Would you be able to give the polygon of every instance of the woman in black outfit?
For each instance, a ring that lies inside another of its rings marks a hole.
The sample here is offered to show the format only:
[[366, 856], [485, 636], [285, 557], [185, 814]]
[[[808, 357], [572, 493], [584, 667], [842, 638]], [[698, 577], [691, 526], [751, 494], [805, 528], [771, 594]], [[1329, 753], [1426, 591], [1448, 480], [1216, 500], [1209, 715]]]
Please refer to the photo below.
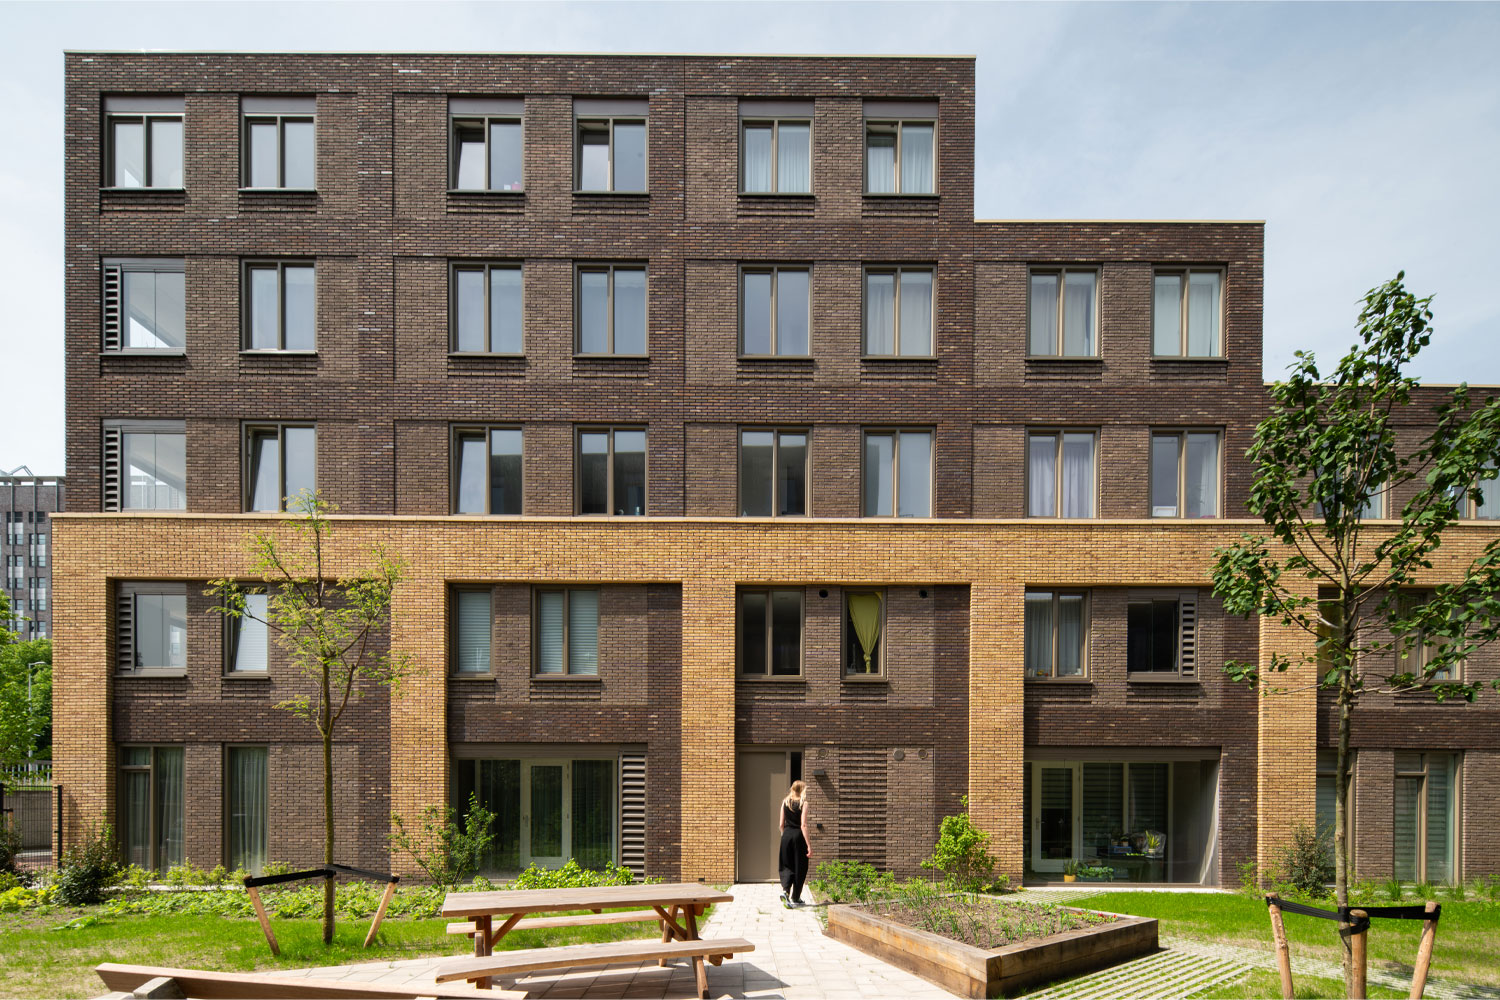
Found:
[[810, 847], [807, 837], [807, 810], [804, 796], [805, 782], [798, 780], [792, 783], [789, 793], [781, 804], [780, 817], [781, 840], [779, 856], [780, 881], [782, 886], [781, 901], [788, 908], [803, 905], [802, 892], [807, 873]]

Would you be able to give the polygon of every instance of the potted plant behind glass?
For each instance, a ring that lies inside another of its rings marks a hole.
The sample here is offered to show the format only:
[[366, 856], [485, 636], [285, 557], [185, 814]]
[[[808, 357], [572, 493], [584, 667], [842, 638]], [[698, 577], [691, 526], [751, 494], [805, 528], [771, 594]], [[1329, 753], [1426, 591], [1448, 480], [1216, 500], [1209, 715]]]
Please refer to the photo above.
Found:
[[1065, 882], [1076, 882], [1080, 868], [1080, 863], [1076, 860], [1069, 860], [1065, 865], [1063, 871], [1063, 878]]
[[1086, 865], [1077, 867], [1076, 874], [1079, 879], [1090, 881], [1112, 881], [1115, 873], [1113, 866], [1103, 865]]

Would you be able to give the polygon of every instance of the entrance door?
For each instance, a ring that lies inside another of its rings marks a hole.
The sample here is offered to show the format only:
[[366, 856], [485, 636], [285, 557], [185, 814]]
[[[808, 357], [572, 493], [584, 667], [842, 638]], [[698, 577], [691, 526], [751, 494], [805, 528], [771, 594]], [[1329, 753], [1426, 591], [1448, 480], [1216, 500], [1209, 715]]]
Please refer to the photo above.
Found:
[[1082, 852], [1079, 799], [1081, 792], [1079, 765], [1038, 763], [1034, 765], [1032, 785], [1032, 869], [1041, 872], [1062, 872], [1068, 861], [1081, 857]]
[[571, 767], [568, 761], [554, 760], [523, 761], [521, 836], [522, 866], [533, 863], [546, 868], [560, 868], [571, 855]]
[[778, 826], [780, 805], [793, 779], [791, 753], [779, 751], [742, 751], [737, 755], [736, 812], [737, 882], [777, 881], [780, 834]]

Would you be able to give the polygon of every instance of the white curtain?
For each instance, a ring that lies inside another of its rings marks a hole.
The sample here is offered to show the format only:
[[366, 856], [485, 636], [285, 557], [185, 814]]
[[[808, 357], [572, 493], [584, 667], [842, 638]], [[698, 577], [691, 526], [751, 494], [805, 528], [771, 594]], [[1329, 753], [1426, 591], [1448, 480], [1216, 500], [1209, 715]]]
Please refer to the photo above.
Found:
[[1185, 516], [1202, 518], [1217, 516], [1218, 456], [1218, 436], [1214, 434], [1187, 434], [1186, 449], [1186, 479]]
[[569, 600], [568, 621], [568, 672], [572, 674], [598, 675], [598, 628], [599, 616], [598, 603], [599, 595], [597, 591], [571, 591], [568, 596]]
[[894, 441], [891, 434], [867, 434], [865, 440], [864, 473], [864, 516], [891, 516], [893, 512], [893, 494], [894, 488], [893, 475]]
[[757, 124], [746, 124], [743, 131], [744, 149], [744, 191], [763, 193], [773, 191], [772, 151], [774, 126], [769, 123]]
[[646, 304], [646, 271], [638, 269], [618, 269], [613, 272], [614, 282], [614, 337], [613, 354], [640, 355], [646, 353], [647, 331]]
[[1024, 648], [1026, 676], [1045, 677], [1052, 675], [1053, 602], [1051, 593], [1026, 593], [1024, 604]]
[[776, 353], [783, 356], [807, 356], [809, 349], [809, 272], [804, 270], [782, 270], [777, 272], [776, 279], [777, 290]]
[[1158, 356], [1180, 356], [1182, 352], [1181, 337], [1181, 278], [1176, 275], [1157, 275], [1154, 284], [1153, 323], [1153, 353]]
[[159, 871], [182, 864], [183, 857], [183, 750], [179, 748], [156, 748], [154, 764], [157, 847], [156, 861]]
[[237, 672], [248, 671], [265, 672], [268, 668], [268, 627], [266, 623], [268, 611], [268, 594], [248, 594], [245, 598], [245, 614], [237, 621], [238, 631], [233, 670]]
[[1065, 434], [1063, 438], [1062, 455], [1062, 474], [1061, 517], [1084, 518], [1093, 516], [1094, 439], [1092, 434]]
[[566, 595], [559, 591], [542, 591], [537, 596], [538, 660], [536, 673], [547, 675], [563, 673], [563, 609]]
[[479, 435], [467, 435], [459, 439], [458, 514], [486, 514], [485, 504], [488, 451], [484, 437]]
[[1030, 323], [1029, 354], [1036, 356], [1056, 356], [1058, 333], [1057, 300], [1058, 276], [1054, 274], [1033, 274], [1030, 281]]
[[1057, 438], [1051, 434], [1034, 434], [1028, 440], [1028, 516], [1056, 517], [1056, 484], [1055, 471]]
[[1057, 676], [1076, 676], [1082, 672], [1083, 649], [1083, 596], [1076, 595], [1060, 595], [1058, 601], [1058, 631]]
[[810, 125], [803, 123], [783, 123], [778, 126], [777, 143], [777, 191], [784, 193], [810, 193], [811, 158], [810, 141]]
[[1086, 357], [1095, 355], [1094, 336], [1095, 276], [1093, 272], [1070, 272], [1065, 275], [1064, 290], [1063, 355], [1073, 357]]
[[230, 781], [230, 865], [257, 876], [266, 862], [267, 820], [267, 749], [253, 747], [230, 747], [229, 771]]
[[742, 353], [748, 355], [768, 355], [772, 353], [770, 302], [772, 298], [772, 274], [768, 272], [747, 272], [743, 274], [742, 308], [741, 325], [743, 342], [741, 346]]
[[867, 146], [866, 179], [867, 191], [871, 193], [895, 193], [896, 189], [895, 169], [896, 165], [896, 136], [894, 130], [872, 128], [867, 131]]
[[890, 273], [873, 273], [866, 276], [866, 336], [865, 353], [872, 355], [890, 355], [895, 353], [895, 275]]
[[903, 271], [900, 275], [900, 336], [899, 353], [904, 356], [930, 356], [932, 352], [933, 300], [933, 274], [929, 271]]
[[1179, 437], [1175, 434], [1153, 435], [1151, 446], [1151, 501], [1153, 517], [1178, 517], [1178, 484], [1177, 469]]
[[932, 480], [932, 447], [931, 434], [927, 432], [908, 432], [900, 434], [898, 462], [900, 471], [897, 515], [904, 517], [931, 517]]
[[934, 174], [933, 125], [903, 125], [901, 143], [901, 193], [906, 194], [929, 194], [934, 192]]
[[1188, 285], [1188, 336], [1187, 355], [1195, 357], [1210, 357], [1219, 355], [1219, 293], [1220, 277], [1217, 272], [1191, 273]]
[[455, 665], [459, 673], [488, 673], [491, 668], [491, 630], [492, 622], [491, 595], [489, 591], [461, 591], [456, 594]]

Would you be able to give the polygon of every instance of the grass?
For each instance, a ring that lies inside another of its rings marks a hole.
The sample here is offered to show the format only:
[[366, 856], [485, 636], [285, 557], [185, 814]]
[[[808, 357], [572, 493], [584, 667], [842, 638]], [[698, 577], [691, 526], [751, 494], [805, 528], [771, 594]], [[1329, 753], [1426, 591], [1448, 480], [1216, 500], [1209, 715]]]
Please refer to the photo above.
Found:
[[[1273, 952], [1269, 919], [1264, 901], [1237, 894], [1113, 892], [1080, 899], [1067, 904], [1158, 919], [1162, 937], [1182, 937]], [[1500, 966], [1494, 959], [1495, 942], [1500, 941], [1500, 907], [1486, 901], [1444, 901], [1437, 932], [1431, 976], [1493, 986], [1500, 985]], [[1409, 978], [1417, 950], [1421, 921], [1376, 920], [1369, 935], [1369, 967]], [[1287, 913], [1284, 919], [1292, 954], [1339, 964], [1342, 953], [1335, 922]], [[1264, 996], [1280, 994], [1274, 972], [1268, 972], [1268, 990], [1208, 994], [1212, 996]], [[1342, 985], [1334, 982], [1335, 993], [1311, 993], [1307, 995], [1343, 995]], [[1371, 984], [1372, 997], [1379, 989]], [[1297, 995], [1303, 995], [1300, 980]], [[1332, 903], [1320, 904], [1332, 910]]]
[[[98, 908], [53, 908], [47, 913], [0, 914], [0, 997], [92, 998], [106, 992], [93, 968], [101, 962], [195, 968], [217, 971], [265, 971], [466, 954], [469, 939], [445, 934], [446, 919], [387, 919], [369, 950], [361, 947], [369, 921], [340, 920], [332, 946], [324, 948], [318, 919], [280, 919], [272, 921], [282, 955], [273, 958], [256, 921], [187, 915], [97, 917]], [[657, 925], [643, 923], [512, 931], [497, 945], [502, 950], [658, 936]]]
[[[1246, 977], [1235, 983], [1228, 983], [1197, 995], [1197, 1000], [1254, 1000], [1258, 998], [1281, 997], [1279, 974], [1273, 970], [1255, 969]], [[1346, 992], [1341, 980], [1305, 976], [1294, 977], [1295, 996], [1304, 1000], [1320, 1000], [1324, 998], [1343, 998]], [[1406, 991], [1397, 991], [1369, 983], [1366, 996], [1372, 1000], [1400, 1000], [1408, 995]]]

